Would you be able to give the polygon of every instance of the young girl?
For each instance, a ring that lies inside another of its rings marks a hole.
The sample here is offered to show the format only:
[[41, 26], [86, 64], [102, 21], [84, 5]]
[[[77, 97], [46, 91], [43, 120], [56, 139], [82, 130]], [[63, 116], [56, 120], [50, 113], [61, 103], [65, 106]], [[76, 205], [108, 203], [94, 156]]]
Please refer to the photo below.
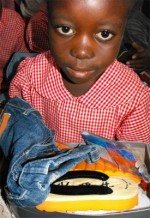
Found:
[[122, 39], [127, 18], [134, 0], [70, 0], [48, 0], [49, 26], [49, 33], [50, 51], [41, 54], [33, 58], [26, 58], [20, 65], [17, 73], [10, 86], [10, 97], [19, 96], [26, 100], [35, 108], [40, 111], [47, 126], [55, 131], [56, 135], [56, 141], [64, 143], [73, 143], [82, 142], [81, 132], [85, 130], [98, 135], [113, 139], [150, 142], [150, 92], [148, 88], [143, 86], [138, 76], [129, 68], [116, 60]]

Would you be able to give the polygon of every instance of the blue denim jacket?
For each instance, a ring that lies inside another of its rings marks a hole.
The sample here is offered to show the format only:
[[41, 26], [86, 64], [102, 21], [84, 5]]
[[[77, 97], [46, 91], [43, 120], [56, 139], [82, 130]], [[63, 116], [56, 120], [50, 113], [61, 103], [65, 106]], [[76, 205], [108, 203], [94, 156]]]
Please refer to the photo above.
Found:
[[54, 140], [55, 138], [55, 133], [51, 130], [46, 127], [39, 112], [33, 108], [26, 102], [20, 98], [15, 97], [7, 103], [1, 116], [1, 124], [4, 113], [11, 114], [7, 125], [1, 136], [0, 141], [0, 146], [9, 164], [7, 179], [5, 185], [5, 190], [7, 198], [13, 203], [19, 206], [26, 207], [33, 207], [39, 204], [44, 201], [51, 190], [50, 185], [57, 179], [66, 173], [74, 166], [78, 163], [83, 160], [87, 160], [89, 162], [96, 162], [100, 155], [99, 148], [95, 145], [79, 145], [71, 149], [59, 150]]

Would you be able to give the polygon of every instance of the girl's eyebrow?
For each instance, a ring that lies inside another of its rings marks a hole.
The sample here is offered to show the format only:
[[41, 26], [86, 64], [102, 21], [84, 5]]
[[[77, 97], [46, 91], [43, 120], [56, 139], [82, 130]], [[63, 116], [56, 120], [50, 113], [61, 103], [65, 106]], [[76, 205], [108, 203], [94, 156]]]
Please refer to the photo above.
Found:
[[113, 30], [113, 29], [117, 29], [120, 28], [118, 29], [122, 28], [123, 24], [121, 23], [115, 24], [117, 23], [108, 23], [104, 24], [100, 24], [99, 27], [100, 28], [109, 29], [109, 28]]
[[57, 14], [54, 13], [50, 16], [53, 18], [58, 19], [62, 19], [70, 21], [72, 17], [64, 16], [66, 15], [62, 15], [55, 13]]
[[[113, 20], [109, 21], [100, 21], [99, 24], [101, 25], [105, 25], [110, 24], [117, 25], [121, 23], [122, 23], [122, 19], [115, 18], [117, 19], [114, 21]], [[50, 16], [53, 18], [62, 19], [62, 18], [66, 20], [70, 20], [73, 18], [69, 16], [70, 17], [56, 13], [54, 13]]]
[[[117, 28], [118, 27], [123, 26], [123, 24], [122, 19], [120, 19], [116, 18], [115, 21], [111, 20], [112, 21], [108, 20], [110, 21], [99, 21], [97, 24], [98, 26], [104, 28], [102, 27], [106, 28], [113, 27]], [[58, 19], [62, 19], [67, 22], [74, 22], [74, 19], [73, 18], [69, 16], [69, 17], [65, 15], [61, 14], [63, 15], [57, 13], [53, 13], [51, 16], [52, 18], [57, 20]]]
[[99, 25], [117, 25], [115, 26], [122, 24], [122, 19], [116, 19], [115, 21], [111, 20], [112, 21], [101, 21], [100, 20]]

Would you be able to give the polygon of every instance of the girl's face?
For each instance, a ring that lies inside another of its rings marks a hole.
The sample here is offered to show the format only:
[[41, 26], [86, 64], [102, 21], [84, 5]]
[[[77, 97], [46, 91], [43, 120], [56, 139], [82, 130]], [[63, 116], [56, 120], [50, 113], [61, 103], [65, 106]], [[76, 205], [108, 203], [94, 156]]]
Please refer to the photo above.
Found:
[[60, 68], [63, 73], [64, 80], [68, 81], [73, 84], [78, 84], [83, 85], [87, 83], [92, 85], [115, 59], [118, 53], [118, 52], [123, 34], [127, 16], [128, 8], [128, 1], [122, 0], [49, 0], [50, 2], [48, 10], [49, 10], [49, 29], [50, 49], [57, 64]]

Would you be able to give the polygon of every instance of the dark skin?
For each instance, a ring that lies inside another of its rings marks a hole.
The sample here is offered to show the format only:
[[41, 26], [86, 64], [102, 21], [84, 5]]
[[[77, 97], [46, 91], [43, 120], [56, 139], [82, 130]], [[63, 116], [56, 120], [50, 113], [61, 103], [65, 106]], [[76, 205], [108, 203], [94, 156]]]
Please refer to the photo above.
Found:
[[110, 64], [114, 61], [118, 53], [123, 35], [129, 8], [129, 1], [119, 0], [49, 0], [49, 33], [50, 49], [57, 64], [61, 71], [64, 85], [69, 92], [74, 96], [79, 96], [87, 92], [91, 87], [99, 78]]

